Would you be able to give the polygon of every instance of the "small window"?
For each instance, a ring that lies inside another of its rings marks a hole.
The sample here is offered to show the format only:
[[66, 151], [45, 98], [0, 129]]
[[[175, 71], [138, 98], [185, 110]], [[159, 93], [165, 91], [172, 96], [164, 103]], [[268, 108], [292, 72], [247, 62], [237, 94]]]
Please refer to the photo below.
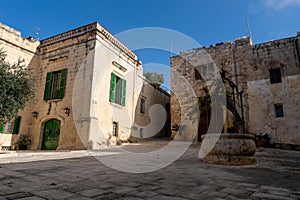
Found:
[[195, 80], [201, 80], [201, 75], [199, 71], [197, 70], [199, 69], [194, 68], [195, 78]]
[[125, 106], [126, 92], [126, 80], [123, 79], [117, 76], [113, 73], [111, 75], [110, 92], [110, 102], [116, 103], [120, 105]]
[[21, 116], [17, 116], [14, 121], [13, 132], [11, 133], [15, 134], [19, 134], [21, 120]]
[[280, 68], [273, 68], [275, 69], [271, 69], [269, 70], [270, 82], [271, 84], [280, 83], [282, 82], [281, 75], [281, 73]]
[[0, 133], [11, 133], [12, 131], [12, 129], [13, 121], [11, 120], [5, 123], [5, 124], [0, 126]]
[[113, 122], [113, 126], [112, 135], [113, 136], [117, 137], [118, 135], [118, 123], [117, 122]]
[[3, 125], [1, 125], [0, 128], [0, 133], [4, 133], [5, 126]]
[[67, 69], [63, 69], [63, 70], [52, 72], [47, 73], [45, 89], [44, 94], [44, 100], [61, 99], [63, 98], [65, 94], [66, 80], [67, 73]]
[[283, 104], [275, 104], [275, 114], [276, 118], [284, 117]]
[[4, 125], [0, 126], [0, 133], [8, 133], [17, 134], [19, 133], [21, 118], [21, 116], [16, 117], [14, 120], [11, 120], [5, 123]]
[[140, 113], [143, 113], [144, 115], [145, 111], [145, 103], [146, 99], [143, 97], [142, 96], [140, 103]]

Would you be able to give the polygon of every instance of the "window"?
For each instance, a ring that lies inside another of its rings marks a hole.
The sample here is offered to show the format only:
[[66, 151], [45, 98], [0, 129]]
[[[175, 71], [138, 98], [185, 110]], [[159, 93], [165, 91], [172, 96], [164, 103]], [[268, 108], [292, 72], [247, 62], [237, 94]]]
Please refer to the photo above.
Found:
[[280, 68], [273, 68], [275, 69], [271, 69], [269, 70], [270, 82], [271, 84], [280, 83], [282, 82], [281, 77], [281, 73]]
[[140, 113], [143, 113], [144, 115], [145, 111], [145, 103], [146, 99], [143, 97], [142, 96], [140, 103]]
[[65, 94], [66, 80], [67, 73], [67, 69], [63, 69], [63, 70], [52, 72], [47, 73], [45, 89], [44, 94], [44, 100], [58, 99], [62, 99], [63, 98]]
[[201, 80], [201, 75], [197, 68], [194, 68], [195, 76], [195, 80]]
[[277, 118], [282, 117], [284, 117], [283, 106], [283, 104], [277, 104], [273, 105], [275, 106], [275, 115]]
[[15, 134], [19, 134], [20, 125], [21, 121], [21, 116], [17, 116], [19, 117], [16, 117], [14, 121], [13, 132], [11, 133]]
[[118, 123], [117, 122], [113, 122], [113, 126], [112, 135], [113, 136], [117, 137], [118, 133]]
[[208, 78], [212, 76], [214, 76], [215, 72], [215, 64], [213, 63], [208, 63], [200, 65], [195, 68], [195, 80], [199, 80], [205, 78], [207, 79]]
[[116, 103], [120, 105], [125, 106], [126, 92], [126, 80], [123, 79], [117, 76], [115, 75], [117, 74], [112, 73], [111, 76], [110, 93], [110, 102]]
[[9, 121], [5, 124], [0, 126], [0, 133], [8, 133], [17, 134], [19, 133], [21, 118], [21, 116], [19, 116], [14, 119], [16, 120], [11, 120]]
[[5, 126], [5, 132], [10, 133], [12, 133], [13, 121], [14, 120], [11, 120], [7, 122]]

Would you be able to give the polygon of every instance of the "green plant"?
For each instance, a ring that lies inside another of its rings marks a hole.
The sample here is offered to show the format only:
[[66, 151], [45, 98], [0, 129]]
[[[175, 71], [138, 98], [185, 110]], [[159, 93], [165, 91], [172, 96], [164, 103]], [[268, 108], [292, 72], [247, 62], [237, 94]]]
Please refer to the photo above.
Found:
[[235, 127], [228, 127], [227, 129], [227, 133], [235, 133], [236, 131], [235, 132]]
[[33, 98], [34, 94], [34, 82], [30, 74], [30, 69], [25, 66], [23, 60], [19, 60], [15, 63], [11, 64], [5, 61], [6, 55], [4, 51], [0, 48], [0, 125], [4, 124], [8, 121], [16, 117], [20, 109], [23, 109], [28, 102]]
[[24, 150], [28, 148], [27, 147], [31, 145], [32, 142], [31, 135], [20, 135], [20, 136], [17, 141], [16, 144], [20, 150]]
[[164, 83], [164, 76], [163, 74], [159, 74], [155, 72], [145, 72], [144, 75], [145, 78], [151, 83], [159, 87], [160, 85]]
[[255, 134], [254, 136], [255, 142], [258, 148], [259, 147], [269, 147], [271, 146], [270, 142], [271, 138], [268, 134], [265, 134], [261, 133], [257, 135]]

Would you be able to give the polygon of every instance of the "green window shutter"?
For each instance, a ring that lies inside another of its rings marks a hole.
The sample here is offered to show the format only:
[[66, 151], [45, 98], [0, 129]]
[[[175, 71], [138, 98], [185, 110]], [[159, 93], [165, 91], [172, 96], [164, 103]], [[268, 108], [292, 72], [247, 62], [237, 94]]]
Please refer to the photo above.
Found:
[[110, 91], [110, 96], [109, 100], [112, 102], [115, 102], [116, 96], [116, 76], [113, 72], [111, 75]]
[[53, 76], [52, 72], [50, 72], [48, 73], [47, 74], [45, 87], [44, 94], [44, 100], [49, 100], [51, 97], [52, 79], [52, 74]]
[[13, 134], [18, 134], [19, 132], [21, 120], [21, 116], [19, 116], [15, 118], [13, 130]]
[[67, 69], [63, 69], [62, 71], [61, 69], [60, 85], [60, 88], [58, 92], [58, 98], [60, 99], [64, 98], [65, 94], [66, 83], [67, 73]]
[[122, 82], [122, 94], [121, 105], [124, 106], [125, 106], [126, 98], [126, 80], [123, 79]]
[[5, 127], [6, 126], [2, 125], [0, 127], [0, 133], [4, 133], [4, 129]]

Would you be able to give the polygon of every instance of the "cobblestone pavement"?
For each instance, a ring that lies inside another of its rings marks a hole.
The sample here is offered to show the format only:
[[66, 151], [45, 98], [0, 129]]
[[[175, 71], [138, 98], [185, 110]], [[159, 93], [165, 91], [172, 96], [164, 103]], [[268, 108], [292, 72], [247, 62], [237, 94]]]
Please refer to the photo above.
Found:
[[[51, 199], [128, 199], [132, 200], [145, 199], [179, 200], [184, 199], [300, 199], [300, 152], [270, 149], [262, 149], [256, 153], [258, 164], [254, 166], [232, 167], [209, 164], [201, 162], [198, 158], [199, 145], [192, 145], [190, 149], [179, 159], [166, 168], [153, 172], [142, 174], [133, 174], [116, 171], [102, 164], [93, 157], [87, 155], [87, 151], [43, 152], [11, 152], [7, 154], [0, 154], [0, 199], [17, 199], [28, 200]], [[124, 147], [130, 150], [150, 150], [163, 144], [158, 142]]]

